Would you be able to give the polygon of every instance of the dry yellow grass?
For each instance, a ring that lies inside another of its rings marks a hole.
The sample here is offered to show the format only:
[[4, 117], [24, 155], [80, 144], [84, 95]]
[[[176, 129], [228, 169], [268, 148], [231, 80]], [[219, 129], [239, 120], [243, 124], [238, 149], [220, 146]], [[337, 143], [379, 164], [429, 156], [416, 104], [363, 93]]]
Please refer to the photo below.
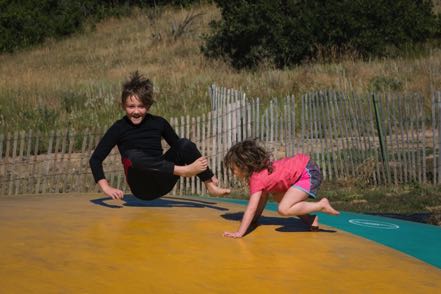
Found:
[[[20, 109], [28, 109], [32, 112], [37, 107], [45, 107], [58, 113], [56, 126], [72, 126], [80, 129], [90, 124], [108, 125], [120, 114], [116, 103], [111, 105], [110, 99], [118, 100], [121, 82], [134, 70], [140, 70], [154, 81], [158, 103], [153, 111], [168, 117], [183, 113], [200, 114], [208, 110], [207, 88], [213, 83], [230, 88], [242, 89], [251, 97], [269, 98], [290, 95], [301, 95], [305, 92], [330, 88], [348, 91], [367, 92], [380, 86], [391, 87], [401, 92], [418, 92], [430, 100], [431, 89], [441, 86], [441, 50], [435, 49], [427, 56], [416, 58], [405, 58], [365, 61], [349, 59], [336, 63], [302, 65], [288, 70], [279, 70], [269, 66], [263, 66], [257, 71], [235, 71], [222, 61], [208, 60], [202, 56], [199, 49], [203, 42], [201, 36], [208, 31], [208, 22], [221, 16], [214, 5], [203, 5], [187, 9], [168, 8], [155, 11], [134, 11], [132, 16], [120, 19], [109, 19], [98, 24], [95, 29], [61, 41], [49, 41], [38, 47], [13, 54], [0, 54], [0, 129], [10, 130], [27, 128], [25, 115], [19, 115]], [[75, 108], [76, 113], [63, 113], [63, 97], [75, 94], [85, 97], [84, 107]], [[185, 23], [185, 19], [192, 16], [194, 20], [186, 26], [181, 35], [177, 36], [174, 31]], [[107, 113], [99, 109], [102, 103], [107, 103]], [[93, 111], [98, 113], [95, 118]]]

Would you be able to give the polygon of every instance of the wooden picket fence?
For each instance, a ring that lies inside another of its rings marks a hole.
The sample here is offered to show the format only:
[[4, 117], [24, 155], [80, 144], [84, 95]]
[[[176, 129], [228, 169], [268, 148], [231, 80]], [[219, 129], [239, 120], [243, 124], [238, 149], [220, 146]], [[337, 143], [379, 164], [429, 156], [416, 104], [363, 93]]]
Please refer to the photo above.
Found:
[[[299, 98], [291, 96], [262, 103], [259, 98], [248, 98], [244, 92], [213, 86], [208, 89], [212, 107], [209, 113], [195, 117], [185, 116], [169, 118], [170, 122], [180, 136], [188, 138], [195, 142], [203, 154], [208, 157], [211, 168], [223, 186], [241, 186], [223, 166], [223, 157], [231, 145], [246, 138], [259, 138], [273, 154], [275, 159], [299, 153], [309, 154], [320, 165], [325, 181], [354, 180], [366, 185], [417, 183], [439, 184], [441, 180], [441, 92], [434, 92], [431, 105], [425, 105], [423, 98], [418, 96], [397, 96], [375, 95], [358, 96], [328, 91], [310, 93]], [[0, 134], [0, 195], [82, 192], [99, 192], [89, 169], [88, 159], [106, 129], [98, 128], [78, 133], [72, 130], [57, 130], [44, 135], [31, 130], [19, 132]], [[116, 147], [104, 162], [104, 169], [110, 184], [130, 193], [126, 184], [118, 152]], [[204, 187], [197, 177], [181, 179], [171, 194], [178, 195], [205, 193]], [[168, 148], [164, 142], [164, 150]]]

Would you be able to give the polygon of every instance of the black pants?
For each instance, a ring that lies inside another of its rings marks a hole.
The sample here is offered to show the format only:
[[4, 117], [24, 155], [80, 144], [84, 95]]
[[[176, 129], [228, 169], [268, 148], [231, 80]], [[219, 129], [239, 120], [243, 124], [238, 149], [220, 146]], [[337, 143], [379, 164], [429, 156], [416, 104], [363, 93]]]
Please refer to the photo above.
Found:
[[[173, 174], [175, 165], [186, 165], [192, 163], [201, 156], [200, 152], [192, 141], [182, 138], [164, 154], [159, 158], [151, 157], [139, 150], [131, 150], [127, 151], [126, 155], [123, 159], [127, 182], [134, 196], [144, 200], [152, 200], [168, 193], [173, 189], [179, 177]], [[212, 170], [208, 169], [197, 175], [201, 181], [210, 180], [213, 176]]]

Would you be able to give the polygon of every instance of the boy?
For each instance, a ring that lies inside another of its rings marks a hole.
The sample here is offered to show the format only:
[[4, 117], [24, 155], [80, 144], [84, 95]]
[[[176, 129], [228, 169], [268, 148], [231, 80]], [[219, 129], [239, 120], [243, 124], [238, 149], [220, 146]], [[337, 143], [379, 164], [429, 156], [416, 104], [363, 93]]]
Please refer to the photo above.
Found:
[[[153, 98], [153, 83], [144, 77], [137, 71], [132, 73], [129, 80], [124, 83], [121, 98], [122, 106], [126, 113], [124, 117], [113, 124], [106, 132], [94, 151], [89, 162], [95, 180], [106, 195], [114, 199], [123, 199], [124, 192], [109, 185], [104, 174], [102, 163], [114, 146], [118, 146], [123, 164], [127, 182], [134, 196], [144, 200], [151, 200], [163, 196], [172, 190], [180, 176], [187, 177], [198, 176], [204, 183], [209, 194], [213, 196], [219, 196], [229, 194], [231, 190], [218, 187], [218, 181], [208, 166], [208, 160], [202, 156], [194, 143], [187, 139], [179, 137], [166, 119], [149, 113], [151, 105], [155, 102]], [[170, 148], [164, 155], [161, 144], [161, 137], [170, 145]]]

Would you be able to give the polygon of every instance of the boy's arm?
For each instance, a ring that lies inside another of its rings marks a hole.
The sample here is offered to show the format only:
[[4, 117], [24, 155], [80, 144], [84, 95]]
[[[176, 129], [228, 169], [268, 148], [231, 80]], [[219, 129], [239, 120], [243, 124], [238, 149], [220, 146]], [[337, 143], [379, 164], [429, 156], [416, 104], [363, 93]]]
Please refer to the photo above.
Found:
[[176, 132], [170, 124], [166, 119], [162, 118], [163, 119], [163, 123], [162, 136], [169, 145], [169, 146], [173, 146], [178, 142], [179, 138], [179, 137], [176, 133]]
[[111, 187], [105, 176], [102, 163], [111, 151], [116, 144], [119, 137], [120, 131], [119, 122], [116, 122], [108, 129], [97, 145], [94, 151], [89, 160], [90, 167], [95, 181], [103, 192], [114, 199], [122, 199], [124, 194], [121, 190]]
[[124, 193], [122, 190], [115, 188], [111, 186], [110, 185], [106, 179], [102, 179], [97, 182], [103, 192], [108, 196], [115, 200], [120, 200], [124, 197]]
[[95, 181], [97, 184], [101, 179], [105, 179], [104, 169], [102, 164], [105, 159], [117, 143], [117, 141], [120, 135], [120, 129], [117, 121], [108, 129], [97, 145], [89, 160], [89, 164]]
[[226, 237], [239, 238], [245, 235], [250, 225], [256, 214], [262, 195], [262, 190], [251, 195], [247, 207], [245, 211], [238, 231], [236, 232], [224, 232], [224, 236]]

